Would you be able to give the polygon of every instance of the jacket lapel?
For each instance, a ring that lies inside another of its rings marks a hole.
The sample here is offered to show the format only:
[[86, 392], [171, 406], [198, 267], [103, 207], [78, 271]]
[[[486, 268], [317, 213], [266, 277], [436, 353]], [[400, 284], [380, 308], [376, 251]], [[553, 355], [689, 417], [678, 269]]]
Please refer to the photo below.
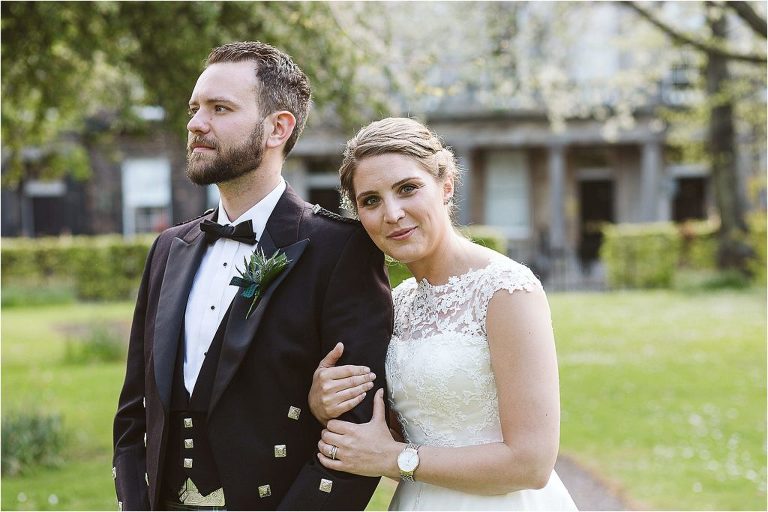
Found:
[[297, 196], [289, 186], [277, 204], [268, 221], [257, 248], [263, 251], [266, 257], [271, 257], [279, 250], [284, 252], [289, 262], [286, 267], [262, 293], [257, 305], [246, 320], [246, 314], [253, 300], [242, 297], [239, 291], [233, 300], [226, 327], [209, 407], [209, 414], [214, 408], [239, 367], [256, 334], [274, 292], [295, 266], [309, 243], [309, 239], [298, 240], [298, 230], [305, 203]]
[[[176, 238], [172, 241], [161, 288], [155, 320], [155, 332], [153, 348], [154, 372], [158, 393], [165, 409], [169, 411], [173, 373], [179, 342], [183, 328], [184, 316], [188, 298], [194, 278], [207, 246], [200, 230], [195, 225], [181, 238]], [[215, 212], [201, 219], [215, 217]]]

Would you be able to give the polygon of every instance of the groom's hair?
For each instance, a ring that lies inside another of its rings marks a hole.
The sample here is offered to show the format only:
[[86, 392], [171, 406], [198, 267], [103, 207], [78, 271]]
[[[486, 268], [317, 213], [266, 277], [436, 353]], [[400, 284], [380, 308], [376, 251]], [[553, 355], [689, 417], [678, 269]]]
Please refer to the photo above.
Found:
[[261, 116], [265, 116], [279, 110], [286, 110], [292, 113], [297, 121], [293, 132], [287, 140], [284, 149], [285, 157], [291, 151], [303, 130], [307, 119], [311, 97], [311, 89], [309, 79], [287, 54], [268, 44], [257, 41], [245, 41], [243, 42], [234, 42], [212, 49], [205, 62], [205, 67], [218, 63], [250, 61], [254, 62], [257, 81], [256, 96]]

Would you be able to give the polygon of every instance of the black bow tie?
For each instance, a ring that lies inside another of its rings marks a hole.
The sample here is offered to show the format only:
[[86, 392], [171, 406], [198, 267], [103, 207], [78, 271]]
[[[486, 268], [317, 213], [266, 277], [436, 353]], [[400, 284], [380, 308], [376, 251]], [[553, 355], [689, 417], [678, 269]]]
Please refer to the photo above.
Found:
[[221, 238], [227, 238], [235, 241], [252, 245], [258, 243], [253, 231], [251, 219], [235, 225], [222, 225], [209, 220], [205, 220], [200, 224], [200, 228], [203, 232], [207, 243], [211, 244]]

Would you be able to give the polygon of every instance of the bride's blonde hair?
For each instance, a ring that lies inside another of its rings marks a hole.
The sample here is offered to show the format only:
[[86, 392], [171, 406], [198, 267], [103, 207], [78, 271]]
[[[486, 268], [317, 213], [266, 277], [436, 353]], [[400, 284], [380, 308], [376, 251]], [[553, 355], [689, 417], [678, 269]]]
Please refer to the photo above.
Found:
[[[347, 143], [344, 152], [344, 158], [339, 171], [341, 185], [340, 190], [342, 207], [352, 213], [357, 213], [353, 180], [355, 170], [364, 158], [386, 154], [399, 154], [413, 158], [419, 165], [441, 183], [450, 177], [457, 183], [459, 176], [458, 166], [452, 150], [443, 144], [439, 137], [422, 124], [410, 118], [386, 118], [371, 123], [363, 128], [351, 139]], [[454, 206], [452, 201], [448, 205], [449, 211]]]

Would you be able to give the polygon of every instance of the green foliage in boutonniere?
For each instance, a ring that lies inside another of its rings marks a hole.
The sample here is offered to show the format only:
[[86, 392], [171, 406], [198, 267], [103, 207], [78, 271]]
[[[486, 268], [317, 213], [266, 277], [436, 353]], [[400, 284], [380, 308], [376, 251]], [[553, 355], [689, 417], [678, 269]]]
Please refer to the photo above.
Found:
[[241, 275], [241, 277], [233, 277], [229, 284], [242, 288], [241, 296], [247, 299], [252, 299], [251, 305], [246, 315], [246, 320], [256, 305], [263, 292], [280, 274], [290, 262], [284, 252], [278, 251], [270, 258], [266, 258], [262, 250], [258, 249], [251, 254], [250, 263], [247, 258], [244, 258], [245, 267], [244, 270], [236, 269]]

